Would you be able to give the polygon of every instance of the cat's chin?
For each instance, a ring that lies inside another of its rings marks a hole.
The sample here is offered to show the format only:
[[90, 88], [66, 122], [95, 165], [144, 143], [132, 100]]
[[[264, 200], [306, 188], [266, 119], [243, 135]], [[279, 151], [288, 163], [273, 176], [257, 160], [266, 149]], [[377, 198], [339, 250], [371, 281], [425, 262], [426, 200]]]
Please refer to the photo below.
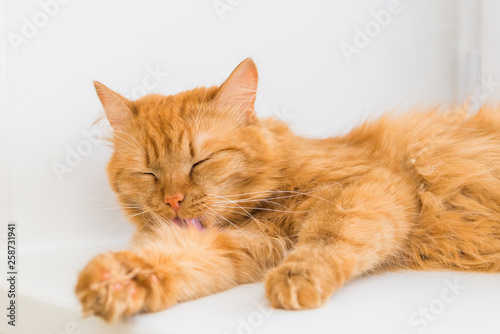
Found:
[[176, 217], [171, 220], [178, 226], [185, 228], [184, 227], [192, 226], [196, 228], [197, 230], [201, 231], [205, 230], [205, 227], [204, 227], [200, 218], [184, 218]]

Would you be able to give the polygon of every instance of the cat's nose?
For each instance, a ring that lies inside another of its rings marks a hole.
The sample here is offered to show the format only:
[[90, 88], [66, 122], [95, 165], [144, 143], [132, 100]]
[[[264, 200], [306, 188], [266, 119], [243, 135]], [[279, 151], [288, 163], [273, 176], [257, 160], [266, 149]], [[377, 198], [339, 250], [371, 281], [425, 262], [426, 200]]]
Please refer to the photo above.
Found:
[[178, 194], [174, 196], [165, 196], [164, 200], [165, 204], [169, 204], [176, 213], [179, 209], [180, 208], [180, 204], [184, 198], [185, 197], [181, 194]]

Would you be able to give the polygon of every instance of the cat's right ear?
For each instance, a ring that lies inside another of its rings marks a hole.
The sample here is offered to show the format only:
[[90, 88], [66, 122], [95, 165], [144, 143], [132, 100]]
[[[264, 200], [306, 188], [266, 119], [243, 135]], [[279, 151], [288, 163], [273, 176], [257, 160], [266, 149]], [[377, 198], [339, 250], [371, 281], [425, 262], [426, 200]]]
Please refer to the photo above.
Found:
[[108, 120], [111, 126], [116, 130], [123, 126], [126, 120], [132, 117], [135, 107], [133, 102], [113, 91], [101, 83], [94, 80], [94, 86], [97, 94], [106, 114]]
[[238, 65], [228, 78], [221, 86], [218, 93], [214, 99], [214, 107], [220, 109], [229, 109], [239, 118], [246, 122], [254, 119], [255, 117], [254, 105], [256, 98], [258, 79], [257, 67], [251, 58], [247, 58]]

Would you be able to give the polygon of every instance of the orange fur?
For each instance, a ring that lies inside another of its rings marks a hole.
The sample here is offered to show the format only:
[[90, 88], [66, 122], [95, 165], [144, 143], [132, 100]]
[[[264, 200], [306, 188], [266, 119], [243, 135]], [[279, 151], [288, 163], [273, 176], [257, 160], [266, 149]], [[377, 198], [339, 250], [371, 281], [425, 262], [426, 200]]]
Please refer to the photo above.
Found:
[[[113, 137], [114, 153], [108, 166], [110, 183], [124, 209], [137, 227], [132, 250], [101, 255], [92, 260], [81, 273], [76, 290], [85, 311], [111, 321], [139, 312], [162, 310], [176, 303], [215, 293], [240, 284], [265, 280], [267, 296], [274, 307], [289, 309], [317, 308], [346, 281], [361, 274], [401, 269], [437, 269], [492, 272], [500, 272], [500, 118], [492, 109], [484, 108], [474, 115], [455, 110], [444, 113], [437, 110], [384, 116], [378, 120], [361, 125], [345, 136], [320, 140], [303, 138], [293, 134], [284, 123], [274, 119], [257, 119], [253, 110], [258, 74], [252, 60], [246, 59], [221, 87], [199, 88], [172, 96], [148, 95], [132, 103], [97, 82], [96, 89], [114, 131]], [[199, 231], [192, 226], [179, 227], [172, 222], [180, 218], [200, 218], [205, 230]], [[168, 204], [165, 198], [182, 193], [179, 210]]]

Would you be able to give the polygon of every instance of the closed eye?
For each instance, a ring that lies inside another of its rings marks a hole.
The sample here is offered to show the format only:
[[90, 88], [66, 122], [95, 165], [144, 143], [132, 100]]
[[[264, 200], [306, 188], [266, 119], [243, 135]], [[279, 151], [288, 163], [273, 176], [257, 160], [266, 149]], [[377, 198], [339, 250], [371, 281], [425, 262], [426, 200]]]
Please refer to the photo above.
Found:
[[144, 175], [148, 175], [154, 177], [156, 179], [157, 179], [156, 175], [154, 173], [148, 172], [144, 172], [140, 174]]
[[193, 164], [192, 169], [193, 169], [197, 166], [198, 166], [204, 162], [205, 162], [210, 159], [208, 158], [201, 160]]
[[192, 165], [190, 172], [190, 176], [192, 176], [195, 166], [196, 167], [200, 165], [210, 159], [211, 155], [212, 156], [214, 155], [212, 154], [206, 158], [197, 162]]

